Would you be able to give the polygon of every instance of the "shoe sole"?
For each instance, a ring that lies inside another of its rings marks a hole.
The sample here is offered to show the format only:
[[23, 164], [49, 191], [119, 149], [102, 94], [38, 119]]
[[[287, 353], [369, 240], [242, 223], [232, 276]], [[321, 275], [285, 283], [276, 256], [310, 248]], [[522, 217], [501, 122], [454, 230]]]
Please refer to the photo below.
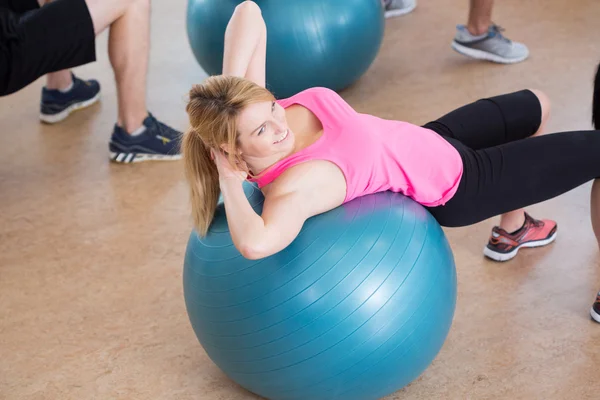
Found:
[[59, 113], [55, 114], [46, 114], [40, 113], [40, 120], [45, 123], [52, 124], [60, 122], [67, 118], [69, 115], [75, 111], [86, 108], [92, 105], [97, 102], [100, 98], [100, 91], [94, 97], [88, 100], [81, 102], [73, 104], [64, 110]]
[[386, 11], [385, 14], [385, 18], [390, 18], [399, 16], [407, 14], [413, 11], [416, 7], [416, 2], [414, 5], [410, 7], [405, 9], [401, 9]]
[[516, 256], [520, 248], [531, 248], [542, 247], [547, 245], [555, 241], [558, 232], [556, 232], [548, 238], [543, 240], [533, 241], [522, 244], [518, 246], [510, 252], [506, 253], [502, 253], [496, 252], [490, 249], [486, 245], [483, 252], [485, 256], [495, 261], [502, 262], [510, 260]]
[[118, 163], [135, 163], [147, 161], [172, 161], [181, 160], [182, 156], [181, 154], [173, 155], [152, 154], [136, 153], [113, 152], [109, 152], [109, 156], [111, 161]]
[[476, 59], [490, 61], [498, 63], [507, 64], [512, 64], [521, 62], [528, 58], [528, 54], [524, 56], [518, 58], [510, 59], [499, 56], [482, 50], [473, 49], [460, 44], [455, 41], [453, 41], [451, 45], [454, 50], [463, 55]]
[[590, 310], [590, 314], [593, 320], [599, 323], [600, 323], [600, 316], [599, 314], [595, 312], [594, 308], [592, 307]]

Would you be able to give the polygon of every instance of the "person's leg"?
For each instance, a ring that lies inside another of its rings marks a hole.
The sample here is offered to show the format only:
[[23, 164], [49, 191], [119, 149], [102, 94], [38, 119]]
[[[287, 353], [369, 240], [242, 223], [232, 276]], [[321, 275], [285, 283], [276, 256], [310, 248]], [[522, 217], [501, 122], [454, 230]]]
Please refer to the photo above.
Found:
[[146, 109], [146, 85], [149, 50], [149, 40], [150, 0], [86, 0], [97, 34], [110, 24], [109, 47], [109, 56], [114, 72], [117, 87], [118, 107], [118, 117], [109, 146], [110, 158], [116, 162], [129, 163], [150, 160], [177, 160], [181, 158], [179, 143], [181, 133], [156, 120]]
[[[149, 1], [145, 0], [86, 0], [96, 35], [110, 25], [109, 48], [109, 55], [114, 71], [117, 87], [118, 107], [119, 113], [117, 123], [130, 133], [140, 128], [148, 115], [146, 105], [146, 83], [149, 45]], [[87, 82], [92, 90], [86, 90], [86, 82], [74, 80], [70, 70], [62, 70], [48, 74], [46, 88], [51, 93], [43, 92], [41, 119], [46, 122], [57, 122], [63, 120], [74, 110], [90, 105], [98, 99], [99, 86], [96, 81]], [[78, 97], [62, 95], [61, 93], [74, 86], [77, 84]], [[42, 3], [50, 4], [51, 0], [38, 0]]]
[[[433, 215], [443, 226], [456, 227], [470, 225], [500, 214], [545, 201], [571, 190], [585, 183], [600, 177], [600, 131], [577, 131], [538, 136], [479, 150], [470, 149], [465, 146], [457, 147], [463, 159], [464, 169], [459, 188], [455, 196], [444, 206], [429, 208]], [[598, 215], [600, 203], [592, 202], [592, 215]]]
[[148, 67], [149, 47], [149, 40], [150, 0], [138, 0], [133, 2], [124, 14], [111, 25], [109, 40], [109, 56], [114, 72], [117, 88], [119, 113], [117, 124], [130, 133], [142, 127], [143, 120], [147, 117], [146, 96], [146, 83]]
[[455, 51], [472, 58], [507, 64], [520, 62], [526, 59], [529, 55], [529, 50], [524, 44], [511, 41], [502, 35], [502, 29], [496, 25], [492, 23], [492, 13], [494, 0], [470, 0], [470, 5], [467, 25], [458, 25], [456, 34], [451, 46]]
[[70, 69], [66, 69], [55, 72], [48, 73], [46, 76], [46, 88], [50, 90], [68, 90], [73, 85], [73, 81]]
[[[545, 126], [550, 114], [550, 101], [543, 92], [531, 89], [480, 100], [462, 107], [424, 126], [444, 136], [457, 140], [469, 148], [476, 150], [488, 148], [534, 136], [542, 135], [545, 131]], [[534, 220], [522, 209], [516, 209], [501, 215], [499, 225], [493, 228], [489, 243], [484, 250], [485, 255], [499, 261], [505, 261], [515, 256], [519, 245], [528, 240], [535, 239], [550, 239], [546, 236], [555, 233], [556, 223], [548, 220], [540, 221]], [[496, 242], [514, 241], [512, 248], [496, 244]]]
[[476, 36], [486, 34], [489, 28], [492, 24], [492, 13], [494, 0], [470, 0], [470, 4], [468, 18], [468, 23], [466, 26], [471, 35]]
[[[509, 233], [514, 233], [524, 226], [526, 213], [524, 209], [515, 210], [502, 214], [500, 217], [499, 227]], [[545, 127], [550, 115], [550, 101], [544, 93], [540, 91], [531, 89], [531, 92], [535, 94], [540, 104], [541, 110], [541, 122], [536, 132], [531, 136], [540, 136], [546, 133]]]
[[[72, 73], [70, 69], [63, 69], [58, 71], [46, 73], [46, 84], [42, 89], [40, 105], [40, 118], [43, 122], [50, 123], [55, 123], [63, 120], [69, 116], [73, 111], [87, 107], [93, 104], [99, 100], [100, 84], [94, 80], [83, 81], [75, 77]], [[11, 0], [15, 3], [23, 4], [30, 3], [28, 7], [31, 10], [47, 5], [56, 0]], [[92, 25], [88, 12], [85, 7], [78, 7], [82, 10], [78, 14], [70, 13], [67, 17], [78, 19], [87, 19], [90, 29]], [[81, 18], [84, 13], [86, 18]]]

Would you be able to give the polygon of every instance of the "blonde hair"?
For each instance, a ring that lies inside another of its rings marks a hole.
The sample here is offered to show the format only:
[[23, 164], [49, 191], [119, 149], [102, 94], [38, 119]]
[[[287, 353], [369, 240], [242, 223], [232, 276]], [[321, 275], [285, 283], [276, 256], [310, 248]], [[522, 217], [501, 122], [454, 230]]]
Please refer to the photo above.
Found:
[[182, 151], [184, 162], [185, 174], [191, 189], [190, 193], [193, 223], [195, 228], [200, 235], [205, 236], [213, 219], [220, 193], [218, 170], [211, 156], [211, 149], [221, 151], [221, 144], [228, 144], [230, 151], [228, 159], [232, 166], [241, 165], [242, 161], [236, 150], [238, 137], [237, 126], [237, 118], [242, 109], [250, 104], [266, 101], [273, 101], [274, 97], [268, 90], [246, 79], [230, 76], [219, 75], [210, 77], [201, 84], [194, 85], [189, 93], [189, 101], [186, 108], [189, 118], [191, 127], [184, 135], [182, 141]]

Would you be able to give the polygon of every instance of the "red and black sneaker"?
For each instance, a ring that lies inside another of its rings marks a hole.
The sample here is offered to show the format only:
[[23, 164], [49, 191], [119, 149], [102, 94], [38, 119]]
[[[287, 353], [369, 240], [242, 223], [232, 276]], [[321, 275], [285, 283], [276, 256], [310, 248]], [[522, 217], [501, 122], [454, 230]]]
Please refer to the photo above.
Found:
[[599, 323], [600, 323], [600, 292], [599, 292], [593, 305], [590, 311], [590, 312], [592, 319]]
[[549, 220], [536, 220], [525, 212], [525, 221], [523, 227], [513, 233], [509, 233], [503, 229], [498, 227], [494, 227], [489, 241], [487, 245], [484, 249], [484, 255], [496, 261], [507, 261], [515, 257], [521, 247], [537, 247], [544, 246], [551, 243], [555, 240], [557, 232], [557, 226], [556, 222]]

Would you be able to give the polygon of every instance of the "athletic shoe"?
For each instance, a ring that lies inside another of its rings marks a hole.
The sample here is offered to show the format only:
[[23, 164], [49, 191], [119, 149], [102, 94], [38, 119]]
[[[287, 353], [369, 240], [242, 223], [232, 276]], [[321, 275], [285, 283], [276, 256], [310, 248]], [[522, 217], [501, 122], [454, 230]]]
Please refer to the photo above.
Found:
[[500, 63], [517, 63], [526, 59], [529, 55], [529, 50], [524, 44], [511, 41], [502, 35], [503, 29], [496, 25], [491, 25], [488, 29], [487, 33], [479, 36], [473, 36], [464, 25], [458, 25], [456, 34], [451, 46], [455, 51], [472, 58]]
[[142, 132], [138, 133], [130, 134], [116, 124], [109, 145], [110, 160], [121, 163], [129, 163], [153, 160], [177, 160], [181, 159], [180, 146], [181, 133], [158, 121], [150, 114], [143, 122], [143, 127]]
[[538, 247], [547, 245], [555, 240], [557, 232], [557, 226], [556, 222], [549, 220], [535, 220], [525, 212], [525, 221], [523, 227], [513, 233], [509, 233], [503, 229], [496, 226], [493, 228], [491, 236], [487, 245], [484, 249], [484, 255], [496, 261], [507, 261], [515, 257], [521, 247]]
[[100, 97], [100, 86], [97, 80], [89, 80], [85, 81], [78, 78], [72, 73], [73, 85], [71, 89], [65, 92], [59, 90], [43, 88], [42, 90], [40, 110], [40, 118], [42, 121], [50, 124], [59, 122], [65, 119], [74, 111], [90, 106], [98, 101]]
[[416, 7], [416, 0], [383, 0], [385, 11], [385, 18], [389, 18], [403, 15], [412, 12]]

